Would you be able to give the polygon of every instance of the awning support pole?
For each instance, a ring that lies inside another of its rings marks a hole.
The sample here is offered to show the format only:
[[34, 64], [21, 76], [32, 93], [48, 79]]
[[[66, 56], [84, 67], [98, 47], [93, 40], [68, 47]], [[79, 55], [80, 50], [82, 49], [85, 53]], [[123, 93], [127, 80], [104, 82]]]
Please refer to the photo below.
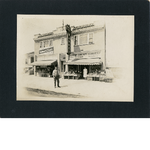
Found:
[[65, 64], [65, 72], [68, 72], [68, 64]]
[[35, 65], [34, 68], [34, 75], [37, 76], [36, 67]]

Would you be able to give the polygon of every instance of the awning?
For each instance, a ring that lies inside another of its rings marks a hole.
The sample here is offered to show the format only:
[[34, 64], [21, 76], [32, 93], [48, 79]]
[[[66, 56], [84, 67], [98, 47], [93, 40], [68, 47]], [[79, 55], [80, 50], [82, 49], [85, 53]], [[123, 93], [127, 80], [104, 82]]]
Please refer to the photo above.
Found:
[[57, 60], [49, 60], [45, 61], [38, 61], [31, 63], [31, 65], [36, 66], [48, 66], [54, 64], [52, 63], [56, 63]]
[[34, 66], [30, 65], [25, 65], [24, 68], [32, 68]]
[[101, 59], [98, 58], [94, 59], [88, 59], [90, 58], [86, 59], [87, 58], [83, 59], [78, 59], [70, 60], [67, 62], [63, 64], [74, 65], [101, 65], [103, 62], [102, 63]]

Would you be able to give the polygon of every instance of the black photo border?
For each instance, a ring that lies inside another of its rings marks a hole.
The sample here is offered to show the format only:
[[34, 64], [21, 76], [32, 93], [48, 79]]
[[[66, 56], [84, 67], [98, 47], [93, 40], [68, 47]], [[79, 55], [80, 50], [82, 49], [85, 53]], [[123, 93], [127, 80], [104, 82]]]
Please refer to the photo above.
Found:
[[[3, 118], [148, 118], [149, 116], [149, 20], [149, 1], [100, 1], [96, 0], [84, 1], [74, 1], [70, 0], [66, 1], [57, 1], [52, 0], [50, 1], [0, 1], [0, 49], [1, 47], [0, 62], [1, 67], [0, 76], [1, 83], [0, 86], [0, 117]], [[61, 102], [49, 101], [16, 101], [16, 74], [17, 70], [16, 66], [17, 34], [17, 14], [35, 14], [74, 15], [135, 15], [135, 27], [134, 32], [135, 36], [134, 43], [134, 102], [69, 102], [65, 101]]]

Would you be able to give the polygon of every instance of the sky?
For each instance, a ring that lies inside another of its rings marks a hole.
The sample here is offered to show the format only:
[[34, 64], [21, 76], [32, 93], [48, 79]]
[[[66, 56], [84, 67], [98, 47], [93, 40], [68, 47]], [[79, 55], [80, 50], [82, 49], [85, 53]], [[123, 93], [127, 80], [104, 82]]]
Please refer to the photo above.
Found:
[[17, 56], [22, 58], [24, 54], [35, 51], [34, 50], [34, 41], [33, 39], [35, 34], [41, 34], [53, 31], [54, 30], [58, 27], [62, 26], [62, 22], [64, 21], [64, 25], [68, 24], [72, 26], [77, 26], [92, 23], [96, 21], [97, 22], [105, 23], [106, 25], [106, 53], [107, 63], [112, 65], [119, 66], [129, 66], [133, 63], [134, 57], [133, 59], [134, 45], [134, 16], [100, 16], [88, 15], [84, 16], [78, 15], [17, 15]]

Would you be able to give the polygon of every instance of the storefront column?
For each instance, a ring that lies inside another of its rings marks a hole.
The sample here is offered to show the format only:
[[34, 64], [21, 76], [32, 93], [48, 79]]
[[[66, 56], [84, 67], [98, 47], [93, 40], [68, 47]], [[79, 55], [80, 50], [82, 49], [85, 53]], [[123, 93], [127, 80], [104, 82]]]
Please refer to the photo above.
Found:
[[89, 66], [89, 73], [91, 73], [91, 66]]
[[65, 67], [65, 72], [68, 72], [68, 64], [66, 64]]
[[35, 65], [34, 68], [34, 75], [37, 76], [36, 67]]
[[61, 54], [59, 52], [57, 61], [58, 65], [58, 69], [61, 73], [62, 69], [61, 71], [61, 65], [60, 56]]
[[[68, 72], [68, 64], [65, 64], [65, 72]], [[69, 59], [69, 58], [67, 54], [66, 55], [66, 63]]]
[[79, 70], [79, 64], [78, 66], [78, 72]]

